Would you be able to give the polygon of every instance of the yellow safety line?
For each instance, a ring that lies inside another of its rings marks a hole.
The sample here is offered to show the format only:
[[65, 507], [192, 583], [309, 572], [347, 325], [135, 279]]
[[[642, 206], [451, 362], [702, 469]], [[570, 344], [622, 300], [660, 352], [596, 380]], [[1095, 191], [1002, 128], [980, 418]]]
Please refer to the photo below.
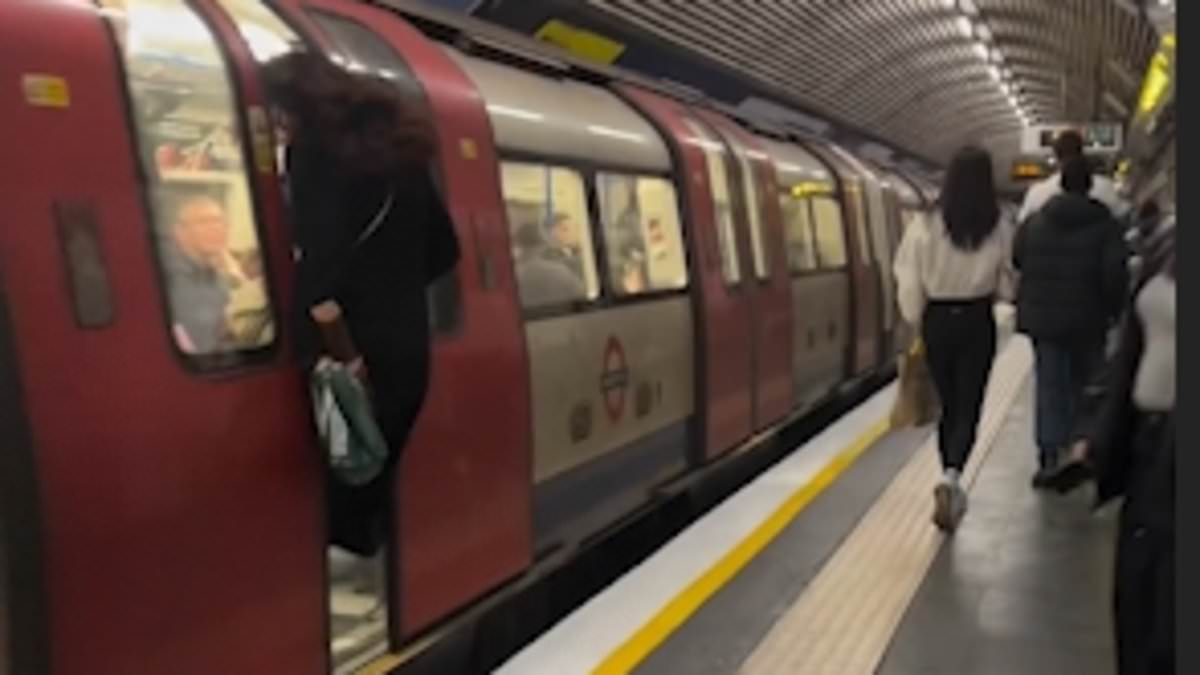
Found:
[[770, 543], [818, 496], [890, 429], [888, 421], [885, 417], [863, 433], [808, 482], [797, 490], [766, 519], [703, 574], [696, 579], [664, 606], [592, 671], [593, 675], [621, 675], [628, 673], [642, 661]]
[[401, 652], [390, 652], [377, 657], [354, 671], [354, 675], [387, 675], [397, 668], [403, 665], [423, 651], [438, 639], [438, 634], [435, 633], [410, 645]]

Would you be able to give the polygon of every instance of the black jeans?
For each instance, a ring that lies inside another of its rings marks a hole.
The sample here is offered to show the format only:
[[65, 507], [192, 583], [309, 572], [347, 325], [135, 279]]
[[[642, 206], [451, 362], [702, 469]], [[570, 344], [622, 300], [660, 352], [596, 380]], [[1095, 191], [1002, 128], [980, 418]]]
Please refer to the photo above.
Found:
[[942, 414], [939, 424], [939, 449], [944, 468], [962, 470], [966, 464], [974, 445], [985, 392], [996, 350], [996, 330], [992, 298], [956, 301], [931, 301], [926, 308], [922, 324], [922, 331], [929, 367], [942, 404]]
[[1101, 335], [1089, 341], [1064, 342], [1034, 339], [1036, 371], [1036, 439], [1039, 452], [1039, 464], [1043, 467], [1053, 467], [1057, 462], [1059, 453], [1068, 446], [1076, 429], [1077, 415], [1084, 389], [1097, 369], [1103, 364], [1105, 355], [1105, 336]]

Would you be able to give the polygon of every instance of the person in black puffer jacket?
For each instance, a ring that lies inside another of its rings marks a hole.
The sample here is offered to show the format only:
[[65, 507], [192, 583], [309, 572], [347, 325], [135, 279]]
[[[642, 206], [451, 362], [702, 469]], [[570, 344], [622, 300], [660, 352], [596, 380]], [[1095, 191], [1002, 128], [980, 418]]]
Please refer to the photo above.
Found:
[[1128, 290], [1128, 252], [1119, 226], [1107, 207], [1088, 196], [1092, 184], [1091, 171], [1084, 158], [1070, 160], [1062, 169], [1063, 193], [1053, 198], [1036, 216], [1018, 230], [1013, 249], [1013, 263], [1021, 278], [1016, 303], [1018, 330], [1033, 339], [1036, 365], [1036, 439], [1039, 452], [1039, 468], [1033, 479], [1035, 487], [1045, 487], [1069, 442], [1079, 398], [1097, 366], [1103, 363], [1107, 332], [1119, 316]]

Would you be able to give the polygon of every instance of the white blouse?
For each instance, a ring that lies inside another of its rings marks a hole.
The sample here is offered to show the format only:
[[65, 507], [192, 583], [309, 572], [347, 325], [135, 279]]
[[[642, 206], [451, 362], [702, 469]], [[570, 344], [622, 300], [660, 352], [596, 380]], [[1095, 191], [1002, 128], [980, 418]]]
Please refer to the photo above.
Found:
[[913, 222], [908, 228], [894, 261], [893, 270], [896, 278], [898, 302], [903, 318], [912, 325], [919, 324], [927, 303], [931, 300], [965, 300], [994, 296], [1005, 301], [1012, 299], [1011, 227], [1005, 220], [1001, 221], [990, 236], [975, 250], [961, 250], [951, 242], [941, 217], [938, 213]]
[[1136, 298], [1136, 308], [1144, 333], [1144, 348], [1134, 384], [1133, 397], [1135, 404], [1139, 410], [1151, 412], [1165, 412], [1174, 409], [1176, 385], [1176, 285], [1173, 279], [1161, 274], [1148, 281]]

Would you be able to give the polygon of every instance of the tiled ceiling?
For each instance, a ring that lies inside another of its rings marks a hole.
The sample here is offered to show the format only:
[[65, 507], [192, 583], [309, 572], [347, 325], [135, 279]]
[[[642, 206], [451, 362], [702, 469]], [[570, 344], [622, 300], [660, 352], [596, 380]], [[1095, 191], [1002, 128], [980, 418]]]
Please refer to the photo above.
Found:
[[991, 148], [1001, 166], [1019, 152], [1020, 127], [1025, 123], [1106, 120], [1123, 121], [1134, 107], [1142, 74], [1158, 42], [1154, 28], [1136, 12], [1132, 0], [587, 0], [590, 6], [786, 91], [817, 113], [871, 130], [897, 146], [944, 162], [963, 142], [981, 143]]

